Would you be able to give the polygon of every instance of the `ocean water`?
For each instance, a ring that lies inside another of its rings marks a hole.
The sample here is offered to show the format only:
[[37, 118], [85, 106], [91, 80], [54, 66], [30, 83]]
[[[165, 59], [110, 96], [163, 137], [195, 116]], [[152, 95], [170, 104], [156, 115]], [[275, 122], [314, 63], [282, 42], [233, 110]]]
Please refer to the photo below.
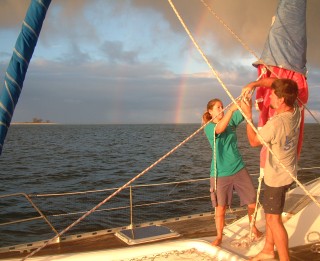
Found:
[[[0, 196], [8, 194], [23, 193], [30, 195], [33, 201], [48, 218], [57, 231], [60, 231], [115, 191], [114, 188], [120, 187], [144, 170], [188, 137], [201, 126], [197, 124], [184, 124], [142, 125], [12, 125], [9, 130], [2, 154], [0, 158], [1, 174]], [[134, 207], [134, 217], [129, 216], [129, 189], [124, 190], [69, 232], [72, 233], [130, 225], [131, 217], [134, 223], [138, 223], [191, 214], [212, 211], [208, 192], [209, 188], [207, 180], [196, 184], [191, 183], [143, 187], [146, 185], [208, 178], [211, 159], [211, 149], [203, 131], [202, 131], [133, 183]], [[39, 240], [39, 235], [44, 238], [50, 238], [55, 235], [43, 220], [35, 220], [31, 227], [21, 223], [8, 226], [0, 226], [0, 246], [21, 243], [22, 239], [30, 241]], [[32, 218], [38, 215], [22, 195], [14, 195], [7, 198], [0, 198], [0, 223], [23, 218]], [[319, 141], [320, 126], [316, 124], [306, 124], [303, 150], [299, 164], [301, 168], [319, 167], [320, 150]], [[259, 149], [249, 147], [245, 131], [245, 123], [238, 128], [239, 147], [255, 185], [258, 185], [259, 159]], [[320, 176], [318, 169], [307, 169], [299, 172], [299, 181], [305, 182]], [[200, 194], [202, 198], [191, 201], [178, 201], [170, 205], [163, 204], [145, 207], [144, 205], [175, 199], [182, 200]], [[41, 194], [86, 191], [98, 191], [102, 192], [50, 197], [41, 197]], [[239, 201], [235, 197], [234, 206], [239, 206]], [[71, 212], [75, 215], [66, 215]]]

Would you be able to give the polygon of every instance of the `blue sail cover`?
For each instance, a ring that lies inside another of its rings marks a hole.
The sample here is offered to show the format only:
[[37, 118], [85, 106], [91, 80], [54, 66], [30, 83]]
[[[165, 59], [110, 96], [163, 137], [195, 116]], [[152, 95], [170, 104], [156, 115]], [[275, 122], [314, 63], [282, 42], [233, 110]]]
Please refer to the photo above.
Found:
[[306, 75], [306, 53], [307, 47], [306, 24], [306, 0], [280, 0], [275, 17], [275, 19], [270, 29], [268, 37], [265, 43], [263, 51], [261, 55], [260, 61], [253, 63], [256, 64], [261, 64], [262, 62], [267, 65], [271, 65], [301, 73]]
[[26, 14], [25, 20], [23, 22], [22, 28], [15, 45], [12, 56], [5, 75], [4, 85], [0, 94], [0, 155], [1, 155], [5, 138], [12, 119], [14, 110], [18, 101], [23, 85], [26, 73], [40, 33], [45, 16], [51, 2], [51, 0], [32, 0]]

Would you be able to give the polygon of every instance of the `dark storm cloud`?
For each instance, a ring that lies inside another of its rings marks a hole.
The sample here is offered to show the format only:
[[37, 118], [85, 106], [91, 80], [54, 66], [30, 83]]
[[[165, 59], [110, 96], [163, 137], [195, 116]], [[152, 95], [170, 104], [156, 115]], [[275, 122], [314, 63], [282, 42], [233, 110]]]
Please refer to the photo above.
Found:
[[[205, 1], [218, 16], [225, 21], [228, 26], [254, 50], [259, 51], [262, 49], [271, 24], [271, 20], [277, 8], [278, 0], [261, 1], [251, 0], [243, 0], [241, 1], [227, 0], [222, 1], [210, 0]], [[177, 0], [172, 1], [193, 32], [197, 31], [196, 27], [200, 22], [203, 26], [202, 31], [214, 35], [220, 46], [224, 46], [220, 49], [227, 52], [239, 48], [239, 43], [235, 41], [231, 41], [229, 37], [226, 37], [224, 33], [226, 30], [199, 0], [189, 0], [187, 5], [184, 0]], [[307, 24], [308, 46], [308, 62], [312, 65], [320, 66], [320, 52], [317, 51], [317, 47], [320, 40], [319, 28], [320, 20], [319, 9], [320, 11], [320, 1], [316, 0], [307, 0]], [[153, 9], [159, 11], [170, 22], [172, 30], [185, 34], [175, 15], [166, 1], [133, 0], [132, 4], [139, 7]]]

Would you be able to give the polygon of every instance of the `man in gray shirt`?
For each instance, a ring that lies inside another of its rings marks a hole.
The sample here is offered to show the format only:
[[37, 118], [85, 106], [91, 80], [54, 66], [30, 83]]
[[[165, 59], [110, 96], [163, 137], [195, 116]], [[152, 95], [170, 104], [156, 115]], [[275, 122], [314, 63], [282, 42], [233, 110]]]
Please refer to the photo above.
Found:
[[[274, 258], [274, 246], [276, 246], [280, 260], [289, 260], [288, 239], [288, 235], [281, 219], [285, 200], [285, 194], [296, 176], [297, 172], [297, 146], [299, 138], [300, 115], [300, 111], [296, 101], [298, 94], [298, 87], [295, 81], [288, 79], [265, 78], [255, 82], [250, 83], [244, 88], [242, 93], [244, 97], [257, 86], [262, 86], [271, 87], [270, 103], [270, 107], [275, 110], [275, 114], [258, 132], [262, 139], [269, 147], [272, 153], [268, 150], [264, 171], [264, 183], [265, 187], [263, 203], [266, 221], [266, 240], [263, 250], [256, 256], [250, 260], [261, 260], [269, 258]], [[249, 142], [252, 147], [260, 146], [264, 144], [249, 123], [247, 126], [247, 134]], [[241, 106], [247, 117], [252, 121], [252, 109], [251, 102], [247, 103], [243, 102]]]

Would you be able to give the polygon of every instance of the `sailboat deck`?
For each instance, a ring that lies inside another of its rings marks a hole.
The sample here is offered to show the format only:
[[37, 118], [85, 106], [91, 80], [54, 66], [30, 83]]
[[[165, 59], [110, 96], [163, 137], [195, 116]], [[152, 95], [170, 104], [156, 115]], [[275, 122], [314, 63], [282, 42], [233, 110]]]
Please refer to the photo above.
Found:
[[[116, 236], [114, 232], [121, 230], [121, 228], [117, 228], [113, 233], [94, 233], [77, 235], [70, 238], [63, 238], [60, 243], [50, 244], [38, 252], [35, 256], [54, 255], [60, 254], [75, 253], [102, 250], [119, 248], [130, 247]], [[207, 213], [203, 214], [155, 222], [150, 224], [151, 225], [157, 224], [165, 226], [181, 235], [178, 239], [186, 239], [203, 238], [210, 240], [215, 234], [214, 213]], [[44, 244], [44, 242], [35, 242], [37, 243], [16, 246], [16, 248], [0, 249], [0, 259], [15, 258], [20, 258], [24, 257], [29, 253]], [[320, 254], [311, 251], [311, 245], [304, 245], [306, 246], [297, 247], [290, 249], [290, 256], [292, 261], [311, 260], [320, 260]], [[243, 208], [242, 210], [234, 213], [228, 217], [227, 222], [231, 222], [236, 219], [244, 215], [246, 211]], [[160, 242], [167, 241], [173, 239], [167, 239]]]
[[[72, 238], [63, 238], [60, 243], [51, 244], [41, 250], [37, 255], [41, 255], [62, 254], [67, 253], [91, 251], [128, 247], [128, 245], [117, 237], [115, 236], [115, 232], [119, 231], [124, 228], [113, 229], [113, 233], [107, 233], [109, 232], [94, 235], [95, 233], [77, 235]], [[167, 227], [170, 229], [175, 231], [180, 234], [179, 239], [186, 239], [208, 237], [215, 235], [214, 214], [212, 213], [205, 213], [207, 214], [196, 215], [192, 216], [155, 222], [149, 224], [150, 225], [162, 225]], [[35, 242], [37, 243], [15, 246], [17, 248], [9, 250], [4, 248], [0, 249], [0, 259], [12, 257], [21, 257], [26, 256], [28, 252], [38, 248], [45, 243], [43, 242]], [[244, 214], [243, 210], [231, 219], [237, 218]], [[144, 224], [141, 226], [146, 226], [148, 224]]]

